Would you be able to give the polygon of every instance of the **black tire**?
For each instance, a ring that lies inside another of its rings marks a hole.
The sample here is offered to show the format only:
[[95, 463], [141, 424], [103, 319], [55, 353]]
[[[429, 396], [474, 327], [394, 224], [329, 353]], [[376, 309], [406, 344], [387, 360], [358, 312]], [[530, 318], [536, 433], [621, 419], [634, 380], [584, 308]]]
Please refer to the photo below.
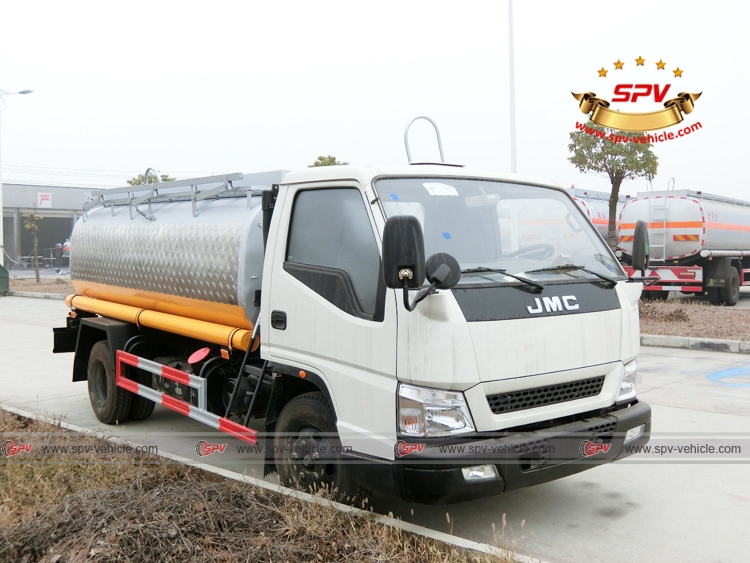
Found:
[[631, 255], [631, 260], [633, 269], [638, 271], [648, 268], [649, 257], [650, 251], [648, 233], [646, 223], [643, 221], [637, 221], [634, 234], [633, 247]]
[[131, 406], [128, 415], [128, 419], [134, 421], [138, 421], [147, 419], [153, 413], [155, 406], [154, 402], [144, 397], [137, 395], [132, 395]]
[[734, 306], [739, 299], [740, 291], [740, 283], [738, 270], [734, 267], [730, 267], [727, 283], [727, 286], [718, 289], [718, 303], [725, 304], [728, 306]]
[[[138, 421], [147, 419], [152, 414], [155, 407], [155, 403], [145, 397], [131, 393], [131, 402], [130, 409], [128, 413], [128, 419], [134, 421]], [[150, 387], [149, 382], [152, 376], [147, 372], [140, 371], [132, 378], [137, 381], [142, 385]]]
[[709, 288], [706, 292], [708, 300], [711, 304], [715, 304], [718, 305], [722, 303], [720, 296], [719, 288]]
[[344, 502], [357, 503], [361, 495], [351, 480], [350, 471], [352, 467], [340, 462], [341, 443], [337, 433], [336, 420], [332, 407], [326, 398], [320, 392], [312, 392], [295, 397], [282, 410], [276, 424], [274, 439], [274, 457], [280, 483], [285, 486], [309, 492], [328, 491], [334, 499]]
[[108, 343], [105, 339], [94, 344], [88, 361], [88, 388], [91, 405], [97, 418], [105, 424], [112, 424], [124, 421], [127, 417], [131, 405], [132, 393], [116, 386], [114, 364]]
[[641, 298], [645, 300], [663, 301], [668, 299], [669, 295], [669, 291], [653, 291], [643, 290], [642, 293]]

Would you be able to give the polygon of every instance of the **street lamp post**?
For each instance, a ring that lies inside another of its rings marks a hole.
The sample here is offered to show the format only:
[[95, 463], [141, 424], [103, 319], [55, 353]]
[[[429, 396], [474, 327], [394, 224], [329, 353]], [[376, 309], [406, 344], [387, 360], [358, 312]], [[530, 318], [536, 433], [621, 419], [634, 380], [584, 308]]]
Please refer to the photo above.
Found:
[[513, 0], [509, 0], [509, 88], [510, 122], [510, 149], [511, 173], [517, 173], [516, 133], [516, 119], [515, 96], [515, 74], [514, 51], [513, 26]]
[[[0, 139], [0, 266], [4, 266], [5, 253], [4, 242], [4, 237], [3, 214], [4, 210], [3, 203], [3, 187], [2, 180], [1, 137]], [[16, 92], [8, 92], [0, 88], [0, 135], [2, 128], [2, 112], [5, 108], [5, 103], [4, 96], [13, 95], [17, 94], [22, 95], [29, 94], [33, 92], [32, 90], [23, 90]]]

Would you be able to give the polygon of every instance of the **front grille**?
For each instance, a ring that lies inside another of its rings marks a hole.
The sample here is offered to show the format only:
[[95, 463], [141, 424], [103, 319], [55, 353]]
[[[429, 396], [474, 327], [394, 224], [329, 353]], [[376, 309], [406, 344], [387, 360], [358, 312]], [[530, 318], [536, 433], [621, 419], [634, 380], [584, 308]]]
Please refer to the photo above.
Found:
[[598, 395], [601, 391], [605, 380], [604, 376], [547, 386], [515, 391], [509, 393], [488, 395], [487, 400], [493, 414], [499, 414], [530, 409], [548, 405], [556, 404]]
[[586, 434], [590, 434], [598, 436], [607, 435], [613, 434], [616, 428], [617, 423], [613, 421], [612, 422], [604, 423], [588, 427], [585, 431]]

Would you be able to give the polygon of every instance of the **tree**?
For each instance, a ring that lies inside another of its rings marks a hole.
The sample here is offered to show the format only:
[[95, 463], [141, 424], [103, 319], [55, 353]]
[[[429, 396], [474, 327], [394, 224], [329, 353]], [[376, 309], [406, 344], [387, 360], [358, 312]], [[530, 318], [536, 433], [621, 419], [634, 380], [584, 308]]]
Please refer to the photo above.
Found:
[[40, 279], [38, 257], [38, 233], [39, 227], [38, 222], [44, 218], [36, 214], [35, 210], [31, 212], [24, 212], [24, 227], [31, 232], [33, 239], [33, 245], [32, 258], [34, 266], [36, 281], [39, 285]]
[[[145, 174], [140, 174], [133, 178], [127, 180], [127, 183], [132, 186], [145, 184]], [[176, 179], [165, 174], [162, 174], [160, 177], [162, 182], [168, 182]], [[155, 174], [151, 173], [149, 175], [149, 184], [153, 183], [157, 183], [157, 178]]]
[[[570, 133], [571, 141], [567, 149], [574, 154], [568, 159], [581, 173], [593, 172], [608, 176], [611, 183], [611, 193], [609, 201], [609, 218], [607, 242], [612, 250], [616, 249], [618, 244], [616, 228], [616, 211], [621, 183], [625, 180], [640, 178], [646, 178], [650, 180], [656, 175], [658, 167], [658, 158], [651, 150], [652, 146], [645, 133], [621, 132], [601, 127], [590, 121], [584, 129]], [[624, 142], [613, 142], [617, 139], [629, 139]], [[634, 142], [642, 140], [647, 142]]]
[[310, 167], [330, 166], [337, 165], [346, 165], [350, 163], [346, 162], [339, 162], [332, 154], [327, 156], [318, 156], [316, 161], [311, 165], [307, 166]]

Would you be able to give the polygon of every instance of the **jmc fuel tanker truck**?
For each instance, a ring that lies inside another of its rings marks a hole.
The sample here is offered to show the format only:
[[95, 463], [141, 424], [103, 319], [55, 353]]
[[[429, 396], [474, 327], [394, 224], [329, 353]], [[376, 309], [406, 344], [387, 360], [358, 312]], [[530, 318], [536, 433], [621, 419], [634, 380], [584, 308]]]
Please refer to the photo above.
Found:
[[[690, 294], [707, 295], [710, 301], [717, 304], [735, 305], [739, 297], [739, 287], [750, 283], [750, 269], [745, 268], [747, 258], [750, 254], [750, 203], [743, 201], [691, 190], [645, 191], [623, 205], [619, 222], [620, 246], [627, 262], [632, 254], [635, 237], [636, 221], [647, 222], [650, 245], [650, 265], [645, 273], [656, 281], [644, 288], [644, 296], [662, 300], [675, 291]], [[639, 270], [626, 266], [627, 275], [640, 275]]]
[[555, 479], [622, 458], [650, 437], [650, 407], [638, 399], [639, 328], [637, 302], [643, 285], [630, 279], [579, 207], [563, 189], [547, 182], [438, 164], [387, 167], [333, 166], [290, 172], [281, 183], [263, 191], [246, 185], [241, 174], [99, 191], [71, 234], [71, 272], [75, 293], [66, 299], [71, 311], [64, 328], [55, 329], [55, 352], [74, 352], [73, 381], [87, 381], [93, 412], [105, 424], [147, 418], [156, 403], [252, 444], [266, 444], [266, 471], [277, 471], [282, 484], [305, 489], [327, 486], [341, 494], [365, 489], [388, 490], [418, 502], [442, 503], [477, 498]]

